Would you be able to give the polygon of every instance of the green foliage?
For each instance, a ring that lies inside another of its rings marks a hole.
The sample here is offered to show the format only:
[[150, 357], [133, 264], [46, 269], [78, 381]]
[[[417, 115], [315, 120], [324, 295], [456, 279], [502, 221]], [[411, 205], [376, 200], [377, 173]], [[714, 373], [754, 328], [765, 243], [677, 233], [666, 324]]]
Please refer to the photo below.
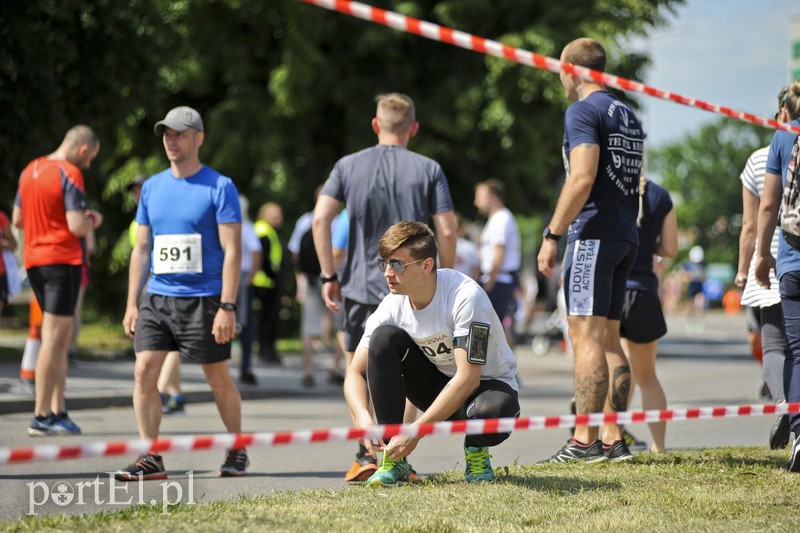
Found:
[[707, 261], [735, 263], [738, 253], [738, 239], [741, 226], [742, 196], [739, 176], [748, 158], [753, 151], [768, 144], [775, 131], [732, 119], [723, 118], [706, 125], [696, 134], [688, 136], [684, 141], [670, 144], [648, 153], [648, 172], [661, 177], [661, 183], [672, 193], [676, 206], [679, 227], [690, 237], [687, 247], [697, 243], [705, 249]]
[[[54, 150], [67, 128], [81, 121], [97, 129], [102, 143], [100, 156], [85, 180], [92, 203], [106, 215], [94, 261], [95, 280], [103, 289], [103, 299], [89, 292], [90, 301], [118, 314], [126, 289], [124, 234], [134, 210], [124, 188], [137, 172], [153, 172], [167, 165], [161, 145], [151, 126], [175, 105], [188, 104], [202, 111], [208, 130], [202, 160], [229, 176], [250, 199], [253, 209], [268, 199], [284, 205], [287, 237], [292, 221], [313, 206], [313, 189], [325, 180], [337, 158], [376, 142], [370, 127], [376, 93], [402, 91], [414, 97], [422, 127], [411, 148], [442, 162], [458, 209], [471, 217], [474, 183], [493, 176], [506, 181], [512, 210], [523, 215], [540, 215], [553, 207], [564, 176], [561, 155], [565, 101], [557, 76], [359, 20], [292, 0], [28, 0], [0, 4], [0, 110], [4, 119], [0, 125], [0, 200], [7, 209], [15, 191], [15, 177], [31, 158]], [[619, 43], [665, 22], [665, 15], [684, 0], [571, 0], [567, 2], [520, 2], [516, 0], [380, 0], [373, 4], [554, 57], [573, 38], [587, 34], [603, 41], [610, 53], [609, 72], [640, 80], [648, 58], [626, 52]]]

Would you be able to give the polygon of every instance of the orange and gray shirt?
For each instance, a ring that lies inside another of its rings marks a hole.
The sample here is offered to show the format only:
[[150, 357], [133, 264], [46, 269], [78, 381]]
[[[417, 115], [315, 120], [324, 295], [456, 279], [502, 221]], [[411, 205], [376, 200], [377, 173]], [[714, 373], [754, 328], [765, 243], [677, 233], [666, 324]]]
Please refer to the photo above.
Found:
[[20, 206], [24, 228], [23, 255], [25, 268], [58, 264], [83, 265], [83, 253], [79, 239], [69, 231], [66, 216], [66, 211], [83, 211], [87, 208], [83, 177], [80, 168], [65, 160], [40, 157], [29, 163], [20, 176], [15, 205]]

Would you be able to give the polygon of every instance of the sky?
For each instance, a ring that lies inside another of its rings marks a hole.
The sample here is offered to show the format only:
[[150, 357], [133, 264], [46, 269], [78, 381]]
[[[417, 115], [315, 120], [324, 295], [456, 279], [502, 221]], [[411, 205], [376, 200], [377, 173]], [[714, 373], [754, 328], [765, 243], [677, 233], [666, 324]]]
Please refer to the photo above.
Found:
[[[647, 53], [652, 61], [643, 81], [648, 85], [692, 98], [771, 118], [776, 111], [778, 91], [788, 82], [789, 35], [790, 17], [800, 15], [800, 3], [796, 0], [688, 0], [670, 19], [670, 24], [652, 32], [648, 39], [632, 41], [630, 45], [634, 50]], [[641, 94], [638, 98], [643, 105], [642, 117], [650, 145], [657, 146], [681, 140], [685, 136], [696, 132], [706, 123], [717, 119], [719, 115]]]

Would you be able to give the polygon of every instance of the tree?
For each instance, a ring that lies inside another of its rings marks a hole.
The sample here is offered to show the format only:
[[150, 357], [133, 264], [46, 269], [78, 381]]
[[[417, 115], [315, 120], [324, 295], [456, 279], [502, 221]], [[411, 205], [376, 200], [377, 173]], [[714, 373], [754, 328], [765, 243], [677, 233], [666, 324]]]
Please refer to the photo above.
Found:
[[[7, 207], [15, 190], [15, 177], [27, 160], [53, 149], [69, 125], [84, 121], [99, 130], [103, 149], [88, 178], [90, 196], [107, 214], [94, 263], [97, 283], [104, 287], [101, 305], [119, 312], [125, 288], [125, 250], [120, 238], [134, 212], [124, 187], [138, 172], [153, 172], [167, 165], [161, 145], [152, 133], [152, 125], [172, 106], [188, 104], [203, 112], [207, 133], [202, 160], [232, 178], [254, 207], [268, 199], [281, 203], [290, 222], [313, 205], [313, 189], [324, 180], [338, 157], [376, 142], [368, 123], [374, 113], [374, 95], [398, 90], [414, 97], [422, 128], [411, 147], [442, 162], [458, 209], [472, 215], [473, 184], [493, 176], [506, 181], [510, 208], [521, 215], [537, 215], [552, 208], [564, 177], [561, 155], [563, 113], [568, 104], [556, 75], [436, 42], [295, 1], [231, 0], [31, 0], [1, 4], [0, 40], [0, 164], [5, 180], [0, 181], [0, 195]], [[565, 2], [520, 2], [516, 0], [379, 0], [378, 6], [555, 57], [569, 40], [585, 35], [600, 39], [611, 53], [607, 71], [639, 80], [648, 58], [625, 51], [620, 43], [665, 22], [665, 16], [684, 0], [569, 0]]]
[[676, 212], [680, 229], [686, 232], [692, 239], [691, 244], [698, 244], [704, 248], [707, 261], [734, 263], [738, 256], [738, 239], [741, 226], [742, 199], [740, 175], [747, 159], [753, 151], [769, 144], [774, 130], [727, 118], [723, 118], [703, 126], [698, 133], [687, 137], [684, 141], [672, 143], [648, 153], [648, 172], [659, 177], [664, 187], [670, 190], [676, 203]]

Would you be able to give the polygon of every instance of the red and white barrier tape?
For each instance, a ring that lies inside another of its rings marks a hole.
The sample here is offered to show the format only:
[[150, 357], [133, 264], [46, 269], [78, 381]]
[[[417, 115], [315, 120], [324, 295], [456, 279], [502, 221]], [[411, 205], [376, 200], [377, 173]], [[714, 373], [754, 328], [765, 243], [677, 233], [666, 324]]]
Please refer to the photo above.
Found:
[[542, 417], [489, 419], [445, 422], [414, 425], [392, 425], [376, 426], [365, 429], [355, 428], [340, 428], [247, 434], [227, 434], [204, 436], [188, 436], [149, 440], [137, 440], [117, 442], [96, 442], [74, 446], [44, 445], [16, 448], [0, 447], [0, 464], [98, 457], [126, 454], [139, 454], [148, 452], [185, 451], [290, 445], [365, 439], [388, 439], [396, 435], [417, 436], [463, 434], [503, 433], [518, 430], [536, 430], [573, 427], [577, 425], [599, 426], [606, 423], [629, 424], [633, 423], [718, 418], [731, 418], [800, 412], [800, 403], [783, 404], [751, 405], [602, 413]]
[[564, 72], [592, 81], [630, 92], [636, 92], [734, 118], [759, 125], [796, 133], [800, 133], [800, 128], [766, 118], [684, 96], [652, 87], [632, 80], [574, 65], [518, 48], [418, 19], [350, 0], [299, 0], [307, 3], [387, 26], [394, 29], [481, 53], [498, 57], [536, 68], [556, 73]]

